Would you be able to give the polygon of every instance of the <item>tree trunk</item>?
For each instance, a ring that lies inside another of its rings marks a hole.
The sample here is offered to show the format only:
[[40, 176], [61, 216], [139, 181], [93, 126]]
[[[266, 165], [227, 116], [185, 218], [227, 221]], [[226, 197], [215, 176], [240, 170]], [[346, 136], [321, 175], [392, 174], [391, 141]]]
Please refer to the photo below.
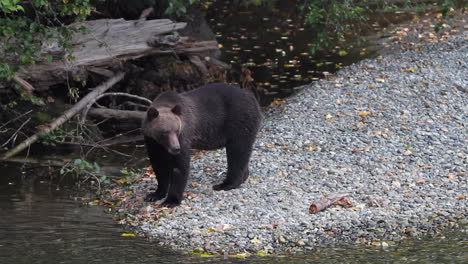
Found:
[[187, 23], [176, 23], [168, 19], [161, 19], [144, 21], [117, 19], [102, 19], [98, 20], [86, 21], [70, 25], [76, 28], [83, 26], [88, 29], [84, 32], [80, 31], [74, 35], [71, 41], [73, 47], [70, 54], [66, 54], [62, 49], [61, 59], [50, 63], [42, 63], [22, 69], [17, 73], [17, 77], [28, 81], [37, 90], [46, 90], [52, 85], [66, 82], [69, 78], [69, 73], [81, 80], [85, 80], [88, 72], [96, 73], [104, 76], [109, 74], [109, 70], [127, 60], [135, 59], [145, 56], [157, 54], [173, 54], [202, 55], [219, 50], [216, 41], [198, 41], [173, 34], [178, 30], [185, 27]]

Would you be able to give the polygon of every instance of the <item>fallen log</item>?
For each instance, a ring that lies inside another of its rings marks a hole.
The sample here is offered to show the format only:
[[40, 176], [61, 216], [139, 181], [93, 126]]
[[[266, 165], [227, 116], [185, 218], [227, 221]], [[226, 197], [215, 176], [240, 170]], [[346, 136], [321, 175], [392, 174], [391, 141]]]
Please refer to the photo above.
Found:
[[352, 204], [346, 198], [350, 195], [347, 193], [333, 193], [335, 194], [330, 194], [326, 196], [320, 200], [314, 203], [310, 206], [309, 211], [311, 213], [316, 213], [323, 210], [328, 207], [332, 205], [341, 205], [347, 207], [351, 206]]
[[87, 114], [90, 116], [105, 119], [114, 118], [112, 119], [125, 120], [135, 120], [139, 121], [143, 120], [145, 113], [146, 112], [140, 111], [119, 110], [107, 108], [90, 108]]
[[28, 147], [39, 139], [64, 123], [75, 115], [88, 105], [88, 103], [98, 96], [102, 94], [116, 83], [123, 79], [125, 75], [124, 73], [118, 73], [107, 81], [99, 86], [95, 88], [71, 108], [63, 113], [63, 114], [52, 122], [48, 124], [41, 127], [37, 133], [32, 136], [28, 138], [20, 144], [3, 155], [2, 159], [6, 160], [12, 157]]
[[101, 19], [72, 24], [70, 27], [79, 28], [83, 26], [88, 30], [76, 32], [71, 41], [73, 48], [68, 55], [62, 49], [59, 60], [49, 63], [41, 63], [33, 66], [22, 68], [17, 72], [17, 77], [32, 83], [36, 90], [46, 90], [52, 85], [65, 82], [71, 74], [81, 80], [85, 80], [87, 73], [91, 72], [103, 76], [109, 75], [109, 70], [125, 61], [139, 58], [145, 56], [159, 54], [176, 54], [199, 55], [219, 50], [216, 41], [195, 41], [187, 37], [178, 36], [172, 33], [185, 27], [187, 23], [176, 23], [168, 19], [161, 19], [144, 21], [136, 20], [112, 19]]

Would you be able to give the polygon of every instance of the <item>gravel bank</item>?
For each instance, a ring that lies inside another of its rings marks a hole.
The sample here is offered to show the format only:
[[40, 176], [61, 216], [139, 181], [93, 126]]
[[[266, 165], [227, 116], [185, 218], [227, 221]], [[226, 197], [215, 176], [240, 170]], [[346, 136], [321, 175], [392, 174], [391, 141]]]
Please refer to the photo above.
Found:
[[[342, 70], [328, 79], [319, 81], [305, 87], [295, 95], [266, 113], [266, 121], [258, 138], [250, 166], [251, 177], [239, 190], [212, 192], [212, 185], [223, 180], [226, 163], [224, 150], [208, 152], [201, 155], [192, 162], [191, 178], [187, 190], [189, 196], [181, 206], [172, 211], [157, 212], [151, 204], [142, 202], [143, 197], [154, 182], [154, 177], [145, 177], [129, 187], [134, 193], [124, 195], [126, 201], [117, 210], [129, 216], [121, 221], [135, 226], [138, 232], [154, 239], [160, 244], [183, 250], [197, 249], [209, 253], [270, 252], [282, 252], [312, 249], [316, 246], [361, 243], [365, 244], [396, 241], [408, 236], [418, 236], [466, 222], [468, 211], [467, 156], [468, 84], [467, 33], [450, 38], [445, 44], [431, 44], [418, 51], [411, 51], [363, 61]], [[314, 215], [308, 212], [310, 204], [328, 193], [349, 192], [353, 208], [332, 207]], [[112, 193], [116, 198], [128, 189], [116, 190]], [[162, 217], [155, 219], [162, 212]]]

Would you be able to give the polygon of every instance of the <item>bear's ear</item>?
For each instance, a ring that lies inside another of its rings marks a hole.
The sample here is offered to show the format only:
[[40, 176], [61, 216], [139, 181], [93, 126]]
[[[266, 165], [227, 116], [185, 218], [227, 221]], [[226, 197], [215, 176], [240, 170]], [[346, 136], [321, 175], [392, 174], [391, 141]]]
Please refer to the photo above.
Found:
[[181, 112], [182, 110], [180, 105], [177, 105], [172, 108], [172, 112], [177, 115], [181, 115]]
[[156, 118], [157, 116], [158, 118], [159, 113], [157, 109], [153, 107], [152, 107], [148, 109], [147, 114], [147, 119], [150, 121]]

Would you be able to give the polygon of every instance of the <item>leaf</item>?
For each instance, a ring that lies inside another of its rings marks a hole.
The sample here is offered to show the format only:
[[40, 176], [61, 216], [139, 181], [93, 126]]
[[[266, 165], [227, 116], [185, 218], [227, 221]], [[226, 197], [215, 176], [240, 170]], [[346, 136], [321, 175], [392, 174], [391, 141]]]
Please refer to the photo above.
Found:
[[262, 242], [256, 237], [254, 238], [250, 241], [254, 244], [261, 244]]
[[122, 184], [126, 182], [128, 180], [124, 179], [119, 179], [117, 182]]
[[358, 116], [361, 116], [366, 117], [371, 115], [371, 113], [366, 111], [362, 111], [358, 113]]
[[229, 257], [238, 258], [245, 258], [247, 257], [247, 253], [241, 253], [233, 255], [228, 255]]
[[217, 230], [213, 228], [207, 228], [207, 230], [211, 232], [215, 232]]
[[339, 56], [344, 56], [348, 54], [347, 51], [343, 50], [341, 50], [338, 52]]
[[136, 234], [132, 233], [122, 233], [121, 236], [126, 237], [136, 237]]

